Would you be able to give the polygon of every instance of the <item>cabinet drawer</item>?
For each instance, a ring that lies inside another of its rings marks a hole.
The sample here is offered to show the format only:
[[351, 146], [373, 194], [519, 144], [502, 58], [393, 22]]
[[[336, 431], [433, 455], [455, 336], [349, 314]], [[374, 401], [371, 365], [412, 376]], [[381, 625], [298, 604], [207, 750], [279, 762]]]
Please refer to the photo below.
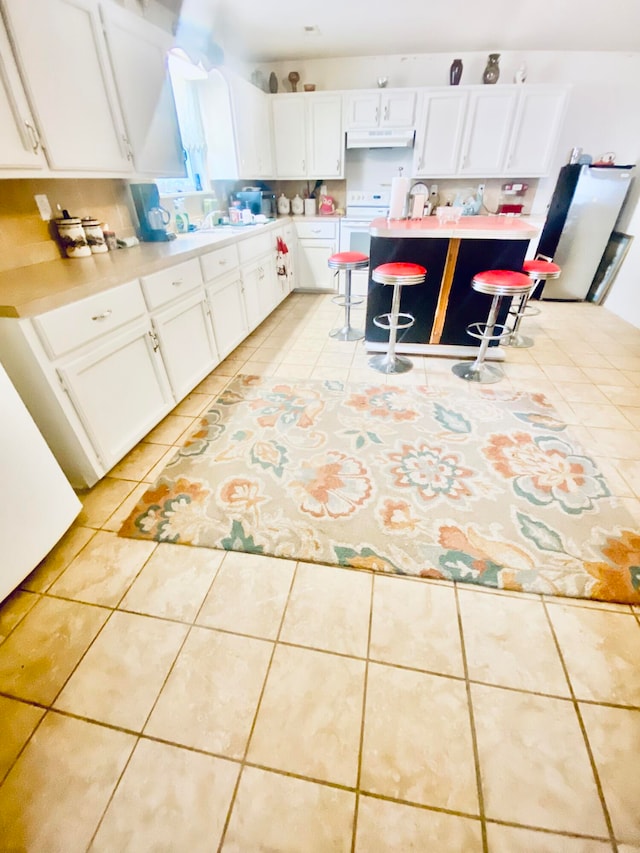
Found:
[[141, 277], [142, 288], [147, 305], [151, 309], [155, 309], [199, 287], [202, 283], [202, 276], [198, 259], [194, 258], [153, 274]]
[[315, 238], [330, 239], [334, 239], [337, 234], [337, 221], [324, 222], [315, 221], [309, 222], [296, 222], [295, 225], [298, 238], [307, 238], [311, 239]]
[[231, 245], [226, 247], [210, 252], [200, 257], [200, 261], [204, 280], [209, 281], [219, 276], [231, 272], [239, 264], [237, 245]]
[[33, 323], [49, 355], [54, 358], [58, 357], [126, 324], [146, 314], [146, 306], [140, 290], [138, 280], [130, 282], [54, 310], [33, 319]]
[[252, 260], [266, 254], [272, 250], [275, 252], [276, 241], [275, 236], [271, 231], [251, 238], [247, 240], [242, 240], [238, 245], [238, 250], [240, 262], [243, 265]]

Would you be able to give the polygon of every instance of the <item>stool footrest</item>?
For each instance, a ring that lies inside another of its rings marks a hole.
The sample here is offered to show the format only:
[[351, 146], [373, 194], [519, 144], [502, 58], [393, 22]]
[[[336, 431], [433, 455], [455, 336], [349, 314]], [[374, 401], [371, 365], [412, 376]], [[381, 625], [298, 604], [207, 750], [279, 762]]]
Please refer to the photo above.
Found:
[[347, 299], [346, 296], [340, 295], [338, 296], [332, 297], [331, 301], [337, 305], [341, 307], [350, 307], [364, 303], [364, 298], [353, 298]]
[[[504, 324], [496, 324], [490, 328], [487, 323], [478, 323], [469, 324], [466, 328], [466, 331], [470, 336], [481, 340], [483, 339], [491, 341], [496, 340], [501, 340], [508, 338], [512, 335], [512, 328]], [[489, 328], [503, 330], [496, 334], [488, 335], [487, 332]]]
[[[400, 329], [404, 329], [409, 328], [415, 324], [415, 317], [407, 313], [398, 312], [396, 324], [392, 323], [392, 315], [388, 313], [378, 315], [373, 318], [373, 323], [380, 328], [387, 330], [391, 329], [395, 325], [395, 328]], [[405, 320], [401, 320], [401, 318], [406, 318]]]

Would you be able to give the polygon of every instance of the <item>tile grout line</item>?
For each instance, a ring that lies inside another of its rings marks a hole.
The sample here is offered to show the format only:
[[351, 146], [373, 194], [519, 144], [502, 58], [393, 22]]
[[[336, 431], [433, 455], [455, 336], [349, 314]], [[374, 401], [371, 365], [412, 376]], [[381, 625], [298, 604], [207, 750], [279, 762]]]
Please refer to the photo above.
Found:
[[367, 633], [367, 644], [364, 674], [361, 721], [360, 728], [357, 765], [355, 798], [351, 846], [351, 853], [355, 853], [356, 846], [361, 787], [361, 780], [365, 725], [366, 719], [366, 709], [368, 686], [369, 666], [371, 662], [370, 657], [371, 640], [375, 590], [375, 579], [372, 573], [370, 580], [370, 591], [369, 614]]
[[585, 746], [588, 758], [592, 771], [597, 791], [599, 797], [613, 852], [618, 853], [618, 847], [611, 818], [605, 798], [604, 793], [584, 722], [575, 693], [566, 662], [551, 618], [545, 601], [543, 607], [551, 631], [570, 692], [574, 708]]
[[[141, 739], [145, 728], [154, 710], [181, 653], [194, 627], [192, 623], [187, 629], [184, 637], [178, 648], [171, 664], [143, 723], [136, 735], [136, 740], [129, 756], [112, 790], [89, 843], [88, 850], [92, 845], [118, 789]], [[119, 600], [113, 612], [128, 612], [117, 609], [157, 549], [157, 544]], [[210, 587], [217, 576], [220, 566], [218, 566]]]
[[256, 708], [247, 738], [243, 755], [240, 764], [240, 768], [228, 808], [217, 851], [221, 853], [235, 805], [244, 769], [247, 765], [247, 758], [264, 695], [281, 634], [295, 581], [297, 577], [299, 561], [296, 561], [292, 575], [286, 600], [282, 612], [276, 636], [272, 643], [272, 649], [265, 673], [260, 693], [256, 704]]
[[482, 839], [483, 853], [489, 853], [485, 810], [478, 742], [472, 701], [471, 688], [462, 619], [458, 591], [458, 584], [454, 584], [454, 591], [463, 665], [467, 698], [470, 728], [471, 732], [475, 771]]

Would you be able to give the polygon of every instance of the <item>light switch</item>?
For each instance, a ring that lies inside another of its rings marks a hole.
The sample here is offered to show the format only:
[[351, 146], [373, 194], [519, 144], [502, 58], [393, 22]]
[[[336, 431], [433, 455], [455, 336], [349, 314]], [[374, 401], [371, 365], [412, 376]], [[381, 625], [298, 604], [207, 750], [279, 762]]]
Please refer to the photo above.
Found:
[[44, 194], [36, 194], [34, 198], [41, 217], [43, 221], [49, 221], [52, 217], [52, 212], [48, 197]]

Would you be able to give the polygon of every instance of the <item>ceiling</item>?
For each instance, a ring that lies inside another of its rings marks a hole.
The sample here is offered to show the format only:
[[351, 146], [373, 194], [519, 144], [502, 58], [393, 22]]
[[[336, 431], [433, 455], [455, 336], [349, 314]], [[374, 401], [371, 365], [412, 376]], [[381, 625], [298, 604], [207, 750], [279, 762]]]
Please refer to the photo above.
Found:
[[[585, 50], [634, 52], [640, 50], [640, 0], [606, 0], [600, 4], [588, 4], [581, 0], [383, 0], [243, 0], [158, 0], [172, 10], [182, 5], [181, 17], [210, 31], [212, 40], [223, 47], [226, 53], [242, 60], [254, 62], [335, 57], [481, 51]], [[304, 27], [314, 27], [318, 30], [306, 34]]]

